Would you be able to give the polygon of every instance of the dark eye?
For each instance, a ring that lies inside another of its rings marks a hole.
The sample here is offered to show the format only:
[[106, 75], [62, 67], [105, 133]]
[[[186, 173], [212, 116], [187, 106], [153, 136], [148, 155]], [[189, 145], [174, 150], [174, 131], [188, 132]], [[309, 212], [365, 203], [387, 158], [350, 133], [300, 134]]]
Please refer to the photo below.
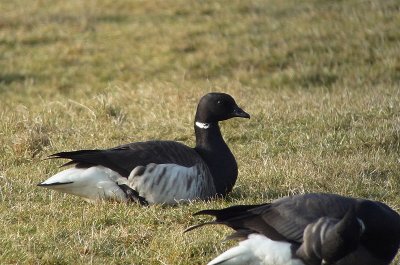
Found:
[[222, 102], [223, 101], [219, 100], [218, 99], [217, 104], [221, 104]]

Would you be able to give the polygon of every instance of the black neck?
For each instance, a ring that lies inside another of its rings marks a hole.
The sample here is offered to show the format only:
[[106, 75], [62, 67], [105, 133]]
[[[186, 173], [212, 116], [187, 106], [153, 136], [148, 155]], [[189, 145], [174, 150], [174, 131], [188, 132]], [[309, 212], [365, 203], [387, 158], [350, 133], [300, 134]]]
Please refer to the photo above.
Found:
[[235, 184], [238, 172], [236, 161], [229, 148], [222, 137], [218, 123], [208, 123], [206, 128], [201, 128], [195, 124], [196, 145], [195, 149], [206, 163], [209, 168], [213, 178], [216, 189], [218, 194], [223, 196], [230, 192]]

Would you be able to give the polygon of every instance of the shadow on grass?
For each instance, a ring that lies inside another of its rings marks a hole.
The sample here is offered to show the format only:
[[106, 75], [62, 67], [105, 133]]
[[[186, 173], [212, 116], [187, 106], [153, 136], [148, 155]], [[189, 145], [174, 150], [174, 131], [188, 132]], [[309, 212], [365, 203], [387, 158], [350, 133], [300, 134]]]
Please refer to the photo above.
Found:
[[123, 15], [117, 14], [112, 14], [108, 15], [105, 15], [97, 16], [96, 15], [95, 20], [99, 22], [110, 23], [125, 23], [130, 21], [130, 16]]
[[[29, 76], [23, 74], [15, 73], [11, 73], [7, 74], [0, 74], [0, 85], [3, 84], [9, 85], [10, 84], [16, 82], [22, 82], [29, 78]], [[1, 92], [1, 88], [0, 90]]]
[[301, 76], [298, 80], [300, 85], [305, 88], [313, 87], [318, 86], [322, 86], [329, 87], [333, 85], [337, 80], [338, 79], [337, 75], [317, 72], [318, 73], [308, 74], [310, 75]]
[[26, 39], [21, 41], [21, 44], [29, 46], [36, 46], [43, 45], [47, 45], [63, 40], [55, 36], [41, 36], [39, 37], [34, 37]]
[[369, 169], [362, 170], [360, 174], [361, 177], [369, 177], [376, 180], [377, 179], [383, 179], [383, 180], [387, 179], [391, 172], [389, 171], [391, 170], [380, 170], [372, 168], [367, 168]]
[[97, 15], [93, 15], [87, 14], [84, 16], [80, 16], [72, 14], [66, 14], [62, 15], [58, 14], [57, 15], [51, 16], [49, 20], [54, 23], [61, 24], [78, 24], [85, 20], [92, 22], [111, 23], [124, 23], [129, 22], [131, 17], [126, 15], [117, 14]]
[[270, 80], [270, 86], [275, 87], [290, 87], [294, 89], [311, 89], [315, 87], [324, 87], [330, 89], [336, 82], [340, 78], [336, 74], [316, 72], [317, 73], [312, 73], [301, 75], [295, 76], [283, 75], [279, 78]]
[[0, 73], [0, 94], [5, 93], [3, 92], [17, 93], [20, 95], [26, 91], [27, 90], [23, 89], [26, 85], [31, 84], [39, 80], [42, 80], [46, 77], [42, 76], [38, 76], [29, 74], [25, 74], [13, 72], [9, 73]]
[[55, 43], [59, 41], [66, 41], [66, 38], [62, 38], [58, 36], [31, 36], [20, 40], [14, 39], [4, 39], [0, 40], [0, 45], [9, 46], [7, 47], [13, 48], [18, 45], [33, 46], [47, 45]]

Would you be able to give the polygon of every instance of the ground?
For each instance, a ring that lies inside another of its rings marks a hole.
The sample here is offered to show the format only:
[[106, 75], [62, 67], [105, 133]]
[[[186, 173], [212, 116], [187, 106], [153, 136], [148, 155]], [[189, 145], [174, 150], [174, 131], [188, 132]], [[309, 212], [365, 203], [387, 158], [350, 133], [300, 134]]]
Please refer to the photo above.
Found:
[[[2, 1], [0, 8], [0, 232], [0, 264], [204, 264], [236, 242], [221, 242], [230, 230], [222, 227], [206, 227], [183, 235], [183, 230], [191, 225], [208, 219], [190, 216], [196, 211], [207, 208], [220, 208], [235, 204], [262, 203], [285, 195], [312, 192], [330, 192], [382, 201], [400, 211], [400, 30], [400, 2], [395, 0], [304, 1], [284, 0], [219, 1], [171, 0], [147, 1], [109, 0], [37, 1]], [[202, 95], [211, 91], [222, 91], [232, 94], [239, 105], [252, 115], [251, 120], [235, 119], [221, 123], [223, 135], [238, 161], [239, 177], [233, 192], [224, 200], [197, 202], [176, 207], [154, 206], [149, 208], [112, 202], [89, 204], [79, 198], [40, 188], [35, 185], [58, 171], [63, 161], [44, 160], [51, 153], [77, 149], [106, 148], [125, 143], [153, 139], [176, 140], [194, 146], [193, 119], [197, 102]]]

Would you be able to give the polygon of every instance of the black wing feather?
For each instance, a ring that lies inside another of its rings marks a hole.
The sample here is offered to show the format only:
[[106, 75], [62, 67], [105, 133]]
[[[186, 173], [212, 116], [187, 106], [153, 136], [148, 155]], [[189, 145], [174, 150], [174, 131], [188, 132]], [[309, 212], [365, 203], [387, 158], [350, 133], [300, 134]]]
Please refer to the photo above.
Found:
[[[237, 231], [241, 231], [240, 233], [240, 237], [244, 237], [244, 234], [258, 233], [266, 235], [273, 240], [285, 240], [285, 238], [273, 227], [263, 220], [262, 216], [258, 214], [256, 210], [260, 208], [264, 208], [267, 209], [271, 207], [270, 202], [265, 204], [257, 205], [242, 205], [234, 206], [219, 210], [205, 210], [195, 213], [195, 215], [208, 215], [215, 216], [217, 220], [205, 224], [223, 224], [228, 226]], [[194, 226], [185, 231], [189, 231], [202, 225]], [[235, 238], [237, 233], [234, 233], [230, 238]]]
[[263, 234], [273, 240], [280, 240], [292, 242], [301, 243], [303, 239], [303, 233], [306, 226], [323, 216], [340, 218], [346, 213], [348, 208], [356, 202], [356, 199], [349, 198], [331, 194], [309, 194], [297, 196], [287, 197], [277, 200], [271, 203], [256, 205], [243, 205], [235, 206], [219, 210], [204, 210], [195, 214], [198, 215], [202, 214], [215, 216], [217, 219], [209, 224], [224, 224], [232, 228], [237, 231], [246, 231], [246, 233], [258, 233]]
[[180, 143], [172, 141], [150, 141], [146, 142], [138, 142], [120, 146], [114, 148], [102, 150], [82, 150], [67, 152], [61, 152], [49, 156], [49, 158], [62, 158], [72, 160], [62, 166], [73, 165], [85, 168], [92, 166], [99, 165], [109, 168], [117, 172], [124, 177], [128, 177], [131, 171], [138, 166], [144, 166], [152, 163], [161, 164], [172, 163], [187, 167], [191, 167], [202, 160], [195, 150]]
[[306, 226], [324, 216], [339, 219], [343, 217], [350, 207], [351, 207], [356, 203], [356, 199], [333, 194], [307, 194], [282, 198], [273, 202], [271, 207], [267, 208], [263, 207], [254, 209], [253, 213], [261, 215], [262, 219], [274, 228], [289, 241], [301, 243], [303, 240], [303, 233]]

